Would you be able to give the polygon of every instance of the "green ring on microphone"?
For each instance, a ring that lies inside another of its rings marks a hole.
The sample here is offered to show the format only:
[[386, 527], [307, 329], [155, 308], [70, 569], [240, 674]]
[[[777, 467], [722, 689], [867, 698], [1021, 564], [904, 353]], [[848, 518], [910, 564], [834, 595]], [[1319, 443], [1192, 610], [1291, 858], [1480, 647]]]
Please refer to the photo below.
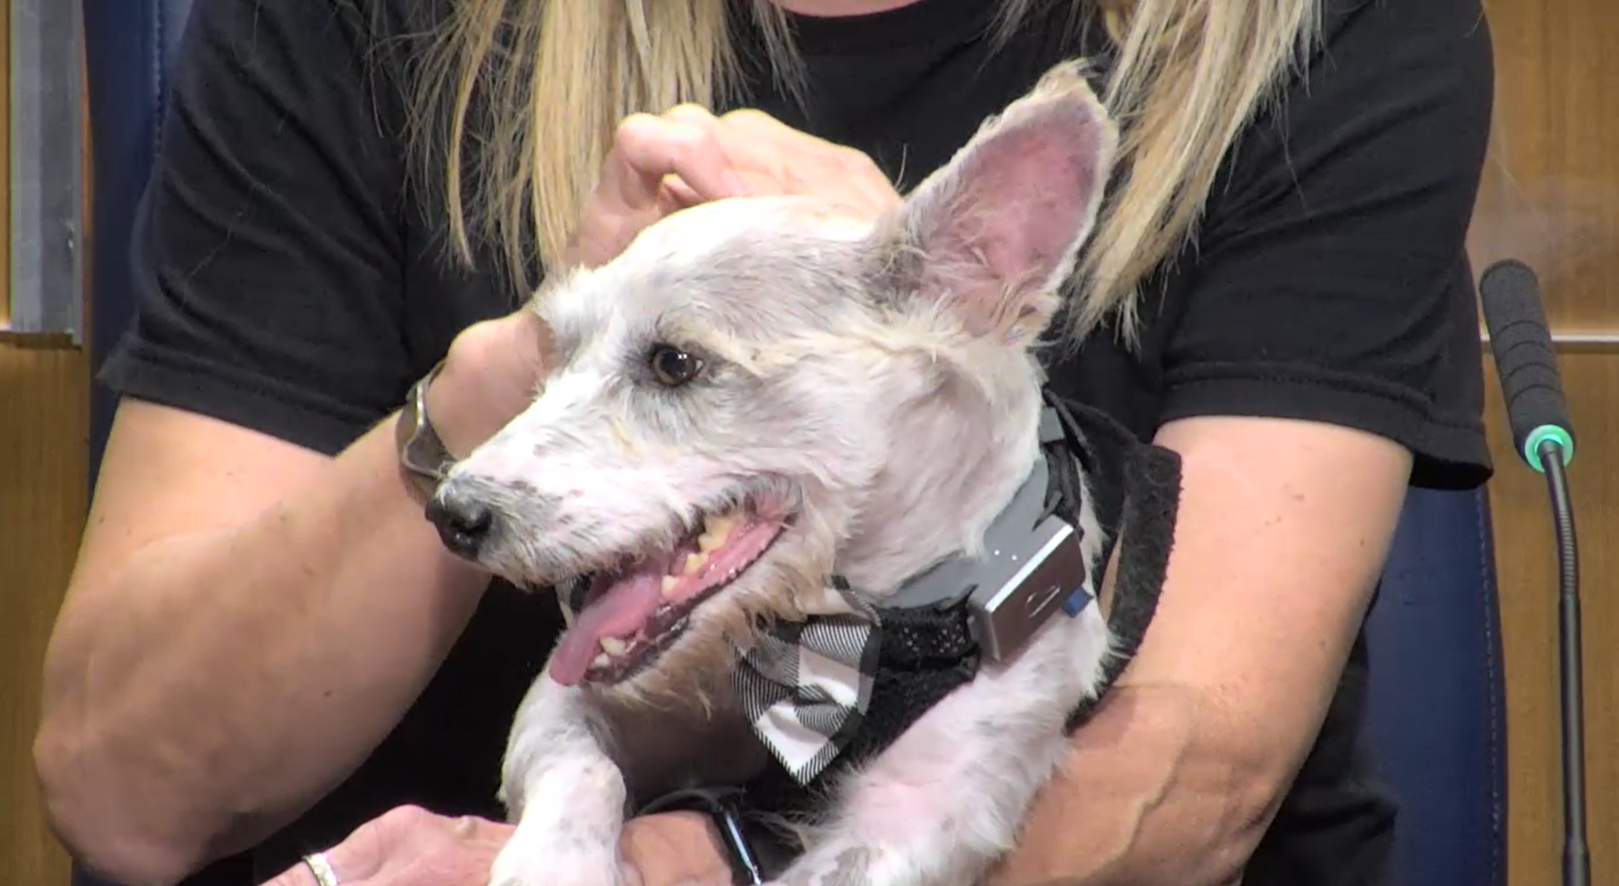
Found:
[[1528, 462], [1537, 472], [1545, 473], [1545, 468], [1539, 453], [1540, 444], [1549, 440], [1557, 442], [1564, 451], [1564, 465], [1570, 464], [1574, 456], [1574, 440], [1567, 430], [1555, 425], [1541, 425], [1527, 435], [1523, 448], [1523, 455]]

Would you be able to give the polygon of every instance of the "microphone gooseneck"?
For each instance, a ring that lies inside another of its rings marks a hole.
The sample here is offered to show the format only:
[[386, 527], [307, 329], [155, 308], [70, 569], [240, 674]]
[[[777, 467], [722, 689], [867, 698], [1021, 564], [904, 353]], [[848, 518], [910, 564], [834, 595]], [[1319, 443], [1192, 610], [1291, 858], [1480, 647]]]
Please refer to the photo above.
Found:
[[1505, 260], [1492, 265], [1480, 279], [1479, 292], [1515, 446], [1524, 463], [1546, 476], [1558, 554], [1564, 844], [1562, 873], [1564, 886], [1588, 886], [1590, 880], [1585, 797], [1582, 650], [1577, 537], [1574, 512], [1565, 470], [1574, 453], [1574, 434], [1535, 273], [1521, 261]]
[[1585, 815], [1586, 810], [1585, 793], [1581, 616], [1578, 583], [1579, 572], [1574, 514], [1558, 443], [1548, 439], [1543, 442], [1539, 453], [1546, 472], [1558, 549], [1559, 581], [1560, 681], [1563, 742], [1562, 756], [1563, 806], [1565, 824], [1563, 862], [1565, 886], [1586, 886], [1590, 881]]

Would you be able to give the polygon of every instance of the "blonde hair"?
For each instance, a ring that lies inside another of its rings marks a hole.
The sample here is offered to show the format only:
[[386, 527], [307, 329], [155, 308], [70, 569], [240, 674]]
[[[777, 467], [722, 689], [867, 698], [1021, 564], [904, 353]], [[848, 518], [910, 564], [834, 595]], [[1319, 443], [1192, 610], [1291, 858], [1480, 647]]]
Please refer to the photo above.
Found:
[[[712, 106], [738, 84], [727, 22], [728, 0], [458, 0], [419, 62], [413, 105], [413, 153], [442, 184], [453, 250], [462, 261], [472, 263], [476, 241], [495, 245], [516, 287], [528, 289], [532, 268], [560, 257], [622, 118], [634, 112], [661, 112], [683, 101]], [[1065, 0], [1085, 9], [1099, 3], [1113, 52], [1102, 99], [1122, 123], [1118, 177], [1073, 281], [1080, 296], [1069, 311], [1070, 333], [1078, 338], [1116, 311], [1123, 334], [1134, 337], [1137, 293], [1143, 280], [1191, 238], [1220, 165], [1247, 123], [1316, 39], [1319, 0]], [[776, 74], [791, 93], [801, 88], [800, 70], [783, 12], [769, 0], [750, 0]], [[1025, 20], [1038, 0], [1002, 0], [996, 39], [1002, 41]]]

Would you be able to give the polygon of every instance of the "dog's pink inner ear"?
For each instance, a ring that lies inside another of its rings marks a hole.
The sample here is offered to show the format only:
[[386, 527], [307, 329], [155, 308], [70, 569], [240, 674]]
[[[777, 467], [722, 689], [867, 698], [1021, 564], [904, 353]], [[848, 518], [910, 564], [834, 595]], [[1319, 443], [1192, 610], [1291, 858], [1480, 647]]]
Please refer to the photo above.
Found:
[[922, 185], [907, 202], [905, 226], [920, 254], [919, 278], [911, 281], [922, 297], [944, 299], [974, 334], [1016, 334], [1040, 331], [1056, 307], [1055, 285], [1071, 270], [1075, 254], [1093, 225], [1111, 147], [1099, 107], [1076, 99], [1014, 109], [1006, 120], [979, 137], [948, 166]]

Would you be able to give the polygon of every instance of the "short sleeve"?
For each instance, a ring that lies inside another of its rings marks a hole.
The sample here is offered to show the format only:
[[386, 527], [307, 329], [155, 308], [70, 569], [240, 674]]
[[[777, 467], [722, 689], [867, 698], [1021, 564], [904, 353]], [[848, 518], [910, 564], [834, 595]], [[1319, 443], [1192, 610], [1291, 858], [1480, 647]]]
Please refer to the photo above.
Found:
[[1465, 244], [1487, 145], [1492, 107], [1493, 67], [1488, 29], [1477, 0], [1410, 0], [1398, 3], [1362, 2], [1348, 6], [1329, 2], [1326, 46], [1275, 111], [1251, 128], [1218, 183], [1184, 281], [1185, 293], [1163, 349], [1164, 420], [1207, 414], [1262, 415], [1324, 421], [1363, 429], [1395, 440], [1415, 452], [1415, 485], [1464, 488], [1487, 480], [1491, 464], [1482, 428], [1483, 369], [1474, 283]]
[[397, 103], [386, 98], [391, 77], [369, 31], [380, 19], [349, 0], [212, 0], [194, 5], [182, 41], [151, 177], [135, 220], [130, 257], [136, 321], [103, 365], [99, 378], [118, 393], [213, 416], [324, 452], [337, 452], [398, 405], [409, 382], [403, 331], [400, 201], [403, 179]]

